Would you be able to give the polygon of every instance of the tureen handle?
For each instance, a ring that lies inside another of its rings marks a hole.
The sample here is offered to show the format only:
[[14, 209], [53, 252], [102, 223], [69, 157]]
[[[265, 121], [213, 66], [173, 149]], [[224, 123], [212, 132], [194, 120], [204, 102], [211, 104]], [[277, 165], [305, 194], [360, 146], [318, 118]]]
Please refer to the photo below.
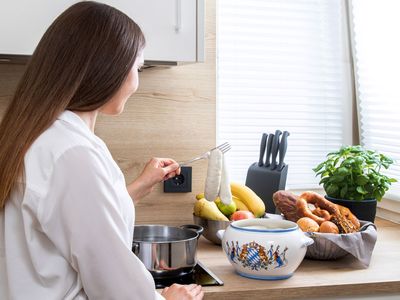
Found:
[[217, 237], [222, 241], [225, 231], [226, 230], [218, 230], [216, 233]]
[[304, 233], [303, 239], [302, 241], [303, 243], [301, 247], [306, 247], [311, 245], [315, 242], [314, 241], [312, 238], [308, 237], [306, 233]]

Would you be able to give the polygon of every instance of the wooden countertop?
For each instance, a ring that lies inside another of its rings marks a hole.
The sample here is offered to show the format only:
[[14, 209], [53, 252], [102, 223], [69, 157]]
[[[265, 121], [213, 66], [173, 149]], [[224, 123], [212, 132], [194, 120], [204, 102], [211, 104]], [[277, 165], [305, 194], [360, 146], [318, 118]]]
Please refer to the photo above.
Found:
[[349, 265], [354, 261], [346, 257], [335, 261], [317, 261], [305, 259], [291, 278], [285, 280], [271, 281], [248, 279], [237, 275], [220, 247], [209, 242], [202, 237], [199, 241], [198, 259], [219, 277], [224, 282], [224, 286], [203, 287], [205, 294], [205, 299], [286, 299], [318, 298], [329, 297], [381, 294], [400, 294], [400, 225], [383, 220], [377, 220], [376, 224], [378, 228], [378, 239], [374, 250], [369, 268], [365, 269], [355, 268]]

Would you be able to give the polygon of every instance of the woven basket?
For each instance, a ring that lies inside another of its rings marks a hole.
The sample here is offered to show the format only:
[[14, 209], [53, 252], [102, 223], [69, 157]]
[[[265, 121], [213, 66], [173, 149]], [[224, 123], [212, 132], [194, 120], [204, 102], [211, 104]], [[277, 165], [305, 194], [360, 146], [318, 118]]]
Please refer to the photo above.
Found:
[[313, 244], [307, 247], [306, 258], [321, 260], [332, 260], [340, 258], [345, 256], [349, 253], [331, 241], [324, 238], [324, 234], [318, 233], [320, 234], [310, 234], [309, 236], [314, 240]]
[[306, 258], [320, 260], [333, 260], [341, 258], [349, 254], [345, 249], [349, 247], [349, 242], [351, 242], [351, 248], [355, 249], [368, 246], [373, 248], [375, 243], [366, 243], [366, 241], [371, 235], [376, 234], [376, 230], [374, 226], [364, 227], [363, 226], [370, 222], [364, 221], [360, 221], [361, 226], [361, 230], [358, 232], [347, 234], [341, 234], [318, 233], [311, 232], [306, 234], [315, 241], [314, 243], [307, 247]]

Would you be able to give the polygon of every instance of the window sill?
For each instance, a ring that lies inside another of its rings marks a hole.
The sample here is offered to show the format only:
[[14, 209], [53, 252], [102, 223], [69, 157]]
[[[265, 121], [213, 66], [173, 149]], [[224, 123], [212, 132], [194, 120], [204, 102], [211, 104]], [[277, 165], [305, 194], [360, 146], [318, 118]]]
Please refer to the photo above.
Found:
[[377, 216], [384, 219], [400, 224], [400, 201], [393, 200], [389, 199], [383, 199], [382, 201], [378, 203], [377, 208]]

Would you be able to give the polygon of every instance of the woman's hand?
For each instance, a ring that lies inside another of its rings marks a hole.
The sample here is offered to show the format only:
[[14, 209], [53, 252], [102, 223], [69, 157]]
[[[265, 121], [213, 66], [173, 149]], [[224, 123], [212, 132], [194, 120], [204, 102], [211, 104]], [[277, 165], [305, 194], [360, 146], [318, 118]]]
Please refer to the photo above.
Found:
[[167, 299], [168, 300], [176, 299], [183, 300], [199, 300], [203, 299], [204, 295], [204, 291], [203, 293], [202, 288], [200, 285], [193, 284], [187, 285], [174, 284], [169, 287], [163, 289], [161, 295]]
[[136, 202], [151, 192], [154, 186], [158, 183], [178, 175], [180, 174], [180, 169], [179, 165], [175, 160], [168, 158], [152, 158], [145, 166], [142, 172], [137, 179], [132, 182], [127, 188], [130, 195], [132, 199]]

